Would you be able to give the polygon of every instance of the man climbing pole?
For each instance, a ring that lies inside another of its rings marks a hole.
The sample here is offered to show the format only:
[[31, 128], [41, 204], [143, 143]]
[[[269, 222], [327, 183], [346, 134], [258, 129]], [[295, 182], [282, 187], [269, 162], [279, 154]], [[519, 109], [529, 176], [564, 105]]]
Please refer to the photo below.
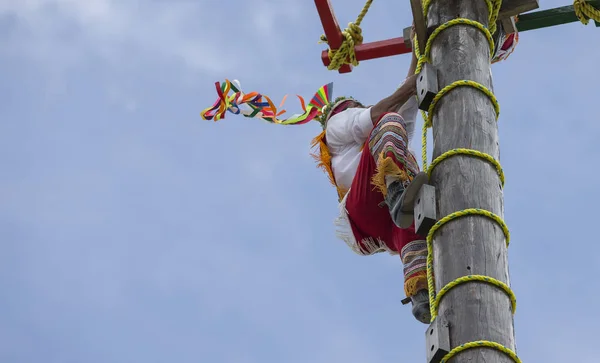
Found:
[[224, 118], [226, 111], [274, 123], [292, 125], [303, 124], [314, 119], [318, 120], [323, 128], [322, 133], [313, 140], [313, 146], [317, 148], [316, 158], [327, 173], [333, 185], [337, 188], [341, 213], [337, 221], [339, 235], [359, 255], [369, 255], [386, 251], [393, 255], [399, 254], [404, 266], [404, 290], [412, 303], [414, 316], [423, 323], [430, 323], [430, 311], [427, 289], [426, 264], [427, 251], [425, 238], [416, 234], [413, 225], [413, 200], [421, 185], [427, 182], [427, 175], [421, 172], [413, 154], [409, 149], [409, 141], [413, 136], [418, 108], [416, 97], [416, 74], [417, 59], [414, 53], [405, 80], [397, 90], [373, 106], [365, 107], [353, 98], [340, 97], [331, 103], [332, 83], [322, 87], [307, 106], [303, 107], [304, 113], [284, 120], [277, 119], [284, 111], [279, 112], [270, 99], [255, 92], [244, 94], [237, 80], [233, 82], [215, 83], [219, 98], [213, 106], [202, 111], [201, 115], [204, 120], [218, 120]]
[[[272, 123], [291, 125], [304, 124], [312, 120], [320, 121], [323, 131], [313, 141], [313, 147], [317, 148], [316, 158], [337, 190], [340, 204], [340, 214], [337, 220], [338, 236], [348, 244], [353, 251], [360, 255], [370, 255], [382, 252], [399, 255], [404, 267], [404, 292], [412, 304], [412, 311], [416, 319], [426, 324], [430, 322], [430, 310], [427, 287], [426, 268], [427, 249], [425, 237], [415, 234], [413, 219], [413, 204], [415, 195], [427, 180], [427, 175], [421, 172], [409, 145], [414, 133], [418, 106], [416, 96], [416, 76], [417, 59], [414, 50], [405, 81], [395, 92], [372, 106], [366, 107], [351, 97], [340, 97], [331, 103], [333, 84], [322, 86], [305, 108], [304, 100], [300, 97], [304, 113], [281, 121], [277, 117], [286, 111], [278, 111], [269, 97], [253, 92], [245, 94], [237, 81], [215, 84], [219, 98], [212, 107], [205, 109], [201, 114], [203, 119], [215, 121], [224, 118], [227, 111], [251, 118], [259, 118]], [[502, 35], [494, 59], [499, 60], [509, 55], [516, 43], [516, 39]]]
[[315, 139], [314, 145], [319, 147], [318, 161], [329, 174], [331, 180], [337, 188], [340, 201], [340, 215], [337, 222], [339, 235], [358, 255], [369, 255], [386, 251], [392, 254], [399, 254], [404, 267], [404, 291], [413, 304], [412, 312], [418, 321], [427, 324], [431, 321], [427, 289], [426, 268], [427, 249], [425, 238], [414, 233], [413, 210], [414, 199], [421, 186], [427, 182], [427, 175], [421, 172], [413, 154], [409, 149], [409, 143], [413, 135], [418, 108], [416, 97], [416, 81], [415, 70], [417, 61], [414, 52], [407, 77], [400, 87], [392, 94], [368, 108], [352, 98], [340, 97], [323, 111], [324, 133]]
[[[516, 15], [538, 7], [537, 0], [432, 2], [411, 0], [419, 40], [412, 33], [409, 39], [398, 38], [367, 44], [362, 43], [360, 23], [372, 1], [368, 1], [356, 21], [341, 33], [328, 0], [315, 0], [330, 49], [322, 53], [322, 58], [329, 69], [347, 73], [362, 60], [412, 52], [413, 56], [407, 78], [392, 95], [367, 108], [351, 97], [341, 97], [332, 102], [332, 83], [321, 87], [307, 106], [300, 97], [304, 113], [284, 120], [277, 119], [281, 114], [270, 99], [255, 92], [244, 94], [238, 82], [215, 83], [219, 98], [215, 104], [200, 114], [205, 119], [222, 119], [227, 111], [279, 124], [296, 125], [315, 120], [320, 122], [324, 131], [312, 141], [318, 152], [315, 156], [337, 190], [340, 204], [339, 235], [359, 255], [368, 255], [383, 252], [399, 255], [404, 266], [404, 288], [417, 321], [431, 324], [427, 331], [427, 362], [448, 362], [460, 354], [461, 361], [521, 362], [515, 351], [513, 314], [516, 308], [516, 298], [509, 285], [506, 250], [511, 236], [502, 218], [504, 174], [498, 160], [497, 126], [499, 107], [493, 92], [490, 64], [506, 59], [517, 45], [519, 28], [526, 30], [572, 22], [576, 17], [586, 24], [591, 19], [600, 22], [600, 13], [584, 0], [576, 0], [573, 6], [523, 15], [520, 27]], [[424, 112], [423, 165], [430, 175], [420, 172], [410, 147], [417, 110], [415, 71], [424, 72], [418, 92], [428, 91], [420, 100]], [[413, 221], [413, 201], [424, 183], [431, 184], [422, 190], [430, 201], [419, 206], [427, 205], [428, 221], [435, 221], [425, 238], [416, 234]], [[426, 136], [430, 127], [435, 128], [434, 160], [427, 169]]]

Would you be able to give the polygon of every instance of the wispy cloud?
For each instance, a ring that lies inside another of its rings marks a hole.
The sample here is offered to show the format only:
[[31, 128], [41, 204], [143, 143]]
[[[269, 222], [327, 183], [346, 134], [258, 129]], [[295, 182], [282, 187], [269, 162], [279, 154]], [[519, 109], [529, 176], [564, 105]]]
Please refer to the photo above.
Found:
[[232, 66], [227, 58], [222, 57], [223, 50], [218, 49], [218, 41], [212, 41], [210, 37], [219, 32], [212, 26], [215, 22], [213, 17], [203, 16], [203, 20], [199, 21], [198, 14], [203, 13], [206, 4], [183, 2], [151, 2], [134, 0], [126, 1], [102, 0], [81, 1], [61, 0], [31, 0], [5, 3], [0, 10], [0, 14], [9, 20], [10, 47], [4, 47], [5, 51], [28, 56], [42, 64], [58, 65], [67, 68], [87, 56], [97, 56], [112, 63], [140, 63], [152, 61], [152, 57], [174, 58], [194, 70], [205, 71], [221, 71]]
[[[89, 362], [167, 361], [225, 363], [284, 362], [301, 363], [418, 361], [424, 359], [423, 327], [410, 316], [410, 308], [402, 305], [402, 270], [398, 256], [356, 256], [334, 237], [333, 222], [337, 209], [335, 192], [307, 154], [309, 141], [320, 130], [318, 125], [283, 127], [231, 115], [217, 123], [200, 121], [198, 111], [215, 101], [213, 81], [238, 78], [246, 90], [261, 91], [279, 101], [284, 94], [310, 96], [319, 86], [333, 80], [335, 95], [350, 94], [370, 104], [389, 93], [404, 77], [408, 56], [364, 62], [349, 76], [325, 70], [318, 56], [323, 46], [315, 44], [322, 31], [313, 4], [289, 0], [234, 1], [50, 0], [0, 1], [0, 161], [4, 172], [0, 178], [0, 247], [0, 287], [7, 293], [0, 303], [0, 361], [9, 363], [82, 361]], [[598, 275], [597, 248], [585, 233], [594, 220], [599, 175], [592, 166], [600, 151], [594, 139], [599, 127], [592, 109], [598, 76], [593, 70], [599, 55], [597, 29], [573, 25], [524, 34], [516, 51], [508, 61], [494, 66], [495, 89], [502, 107], [500, 125], [503, 166], [507, 175], [506, 216], [513, 238], [510, 253], [512, 283], [520, 302], [516, 317], [519, 353], [525, 360], [591, 362], [594, 334], [586, 329], [598, 321], [597, 313], [581, 314], [581, 302], [598, 298], [584, 277]], [[396, 36], [410, 20], [409, 5], [375, 3], [363, 25], [368, 41]], [[333, 1], [341, 26], [355, 19], [364, 1]], [[285, 108], [296, 113], [298, 105], [291, 96]], [[544, 7], [563, 5], [556, 0]], [[56, 93], [46, 99], [47, 88]]]

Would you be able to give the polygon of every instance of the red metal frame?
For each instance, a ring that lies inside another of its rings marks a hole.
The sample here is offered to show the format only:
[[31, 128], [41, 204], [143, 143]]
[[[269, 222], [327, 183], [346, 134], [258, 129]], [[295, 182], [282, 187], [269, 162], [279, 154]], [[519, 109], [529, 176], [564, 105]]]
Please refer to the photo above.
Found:
[[[320, 17], [324, 32], [327, 38], [330, 49], [339, 49], [343, 41], [343, 36], [336, 18], [333, 12], [333, 9], [329, 0], [315, 0], [315, 4]], [[348, 64], [344, 64], [339, 70], [340, 73], [348, 73], [352, 71], [352, 66]], [[329, 58], [327, 55], [327, 51], [324, 51], [327, 59], [329, 62]], [[326, 64], [327, 67], [330, 64]]]
[[[355, 47], [356, 60], [361, 61], [391, 56], [402, 54], [411, 53], [412, 49], [405, 44], [403, 36], [386, 40], [366, 43], [364, 43]], [[329, 0], [315, 0], [315, 4], [326, 36], [329, 44], [330, 49], [339, 49], [343, 41], [343, 36]], [[328, 51], [326, 50], [322, 52], [321, 57], [324, 65], [329, 67], [330, 61]], [[339, 73], [348, 73], [352, 71], [352, 65], [346, 64], [339, 69]]]
[[[403, 37], [399, 37], [386, 40], [366, 43], [364, 43], [355, 47], [355, 53], [358, 61], [362, 61], [410, 53], [412, 52], [412, 48], [408, 47], [405, 43]], [[321, 57], [323, 64], [327, 67], [331, 63], [329, 58], [328, 51], [323, 51]], [[344, 71], [341, 67], [339, 73], [346, 73], [351, 72], [352, 69]]]

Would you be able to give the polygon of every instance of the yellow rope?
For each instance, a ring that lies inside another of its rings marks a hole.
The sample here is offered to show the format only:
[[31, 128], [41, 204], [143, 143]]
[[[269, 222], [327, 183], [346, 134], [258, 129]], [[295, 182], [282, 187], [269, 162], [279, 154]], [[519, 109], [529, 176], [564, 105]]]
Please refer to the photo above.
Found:
[[436, 95], [432, 101], [428, 110], [427, 119], [426, 117], [427, 128], [432, 127], [433, 113], [435, 107], [441, 98], [452, 90], [458, 87], [465, 86], [475, 88], [479, 90], [485, 94], [490, 100], [496, 112], [496, 119], [498, 119], [500, 110], [497, 100], [491, 91], [484, 86], [476, 82], [468, 80], [460, 80], [454, 82], [440, 90]]
[[[491, 32], [482, 24], [471, 19], [457, 18], [441, 25], [432, 32], [426, 44], [424, 55], [419, 54], [418, 40], [415, 35], [414, 44], [415, 53], [418, 60], [417, 66], [415, 72], [418, 74], [421, 70], [424, 63], [429, 62], [429, 58], [433, 41], [440, 33], [450, 27], [458, 25], [465, 25], [475, 27], [483, 33], [490, 45], [490, 62], [492, 58], [494, 50], [494, 43]], [[433, 109], [441, 97], [454, 88], [460, 86], [471, 86], [476, 88], [483, 92], [489, 97], [495, 108], [497, 118], [499, 115], [499, 105], [493, 93], [483, 86], [473, 81], [457, 81], [441, 90], [433, 100], [427, 113], [421, 111], [425, 121], [422, 130], [422, 149], [421, 149], [423, 168], [425, 171], [428, 167], [427, 158], [427, 129], [432, 126]], [[427, 8], [432, 0], [426, 1], [424, 5]], [[489, 0], [485, 1], [490, 4]]]
[[[498, 18], [498, 14], [502, 4], [502, 0], [485, 0], [488, 9], [489, 19], [488, 17], [489, 30], [491, 34], [495, 33], [496, 29], [496, 23]], [[434, 0], [423, 0], [423, 8], [425, 17], [427, 17], [428, 11], [431, 4]]]
[[595, 8], [584, 0], [575, 0], [573, 6], [577, 17], [584, 25], [588, 24], [590, 19], [600, 23], [600, 9]]
[[516, 363], [522, 363], [519, 357], [513, 351], [506, 347], [498, 343], [487, 341], [477, 341], [475, 342], [471, 342], [458, 346], [450, 351], [447, 355], [442, 358], [441, 363], [446, 363], [453, 357], [459, 353], [468, 349], [485, 347], [497, 350], [504, 353], [512, 359]]
[[[435, 234], [443, 225], [460, 218], [477, 216], [487, 218], [499, 225], [505, 236], [507, 248], [510, 240], [510, 233], [506, 224], [501, 217], [489, 211], [476, 208], [471, 208], [452, 213], [439, 220], [430, 230], [427, 236], [427, 278], [432, 322], [437, 316], [439, 304], [444, 296], [452, 289], [461, 284], [478, 281], [489, 284], [498, 288], [506, 293], [510, 300], [513, 314], [516, 310], [516, 296], [507, 284], [488, 276], [478, 275], [462, 276], [448, 283], [436, 294], [435, 289], [435, 280], [433, 272], [433, 238]], [[427, 129], [432, 127], [434, 110], [441, 98], [457, 87], [473, 87], [486, 95], [494, 108], [497, 120], [501, 111], [497, 100], [492, 91], [481, 84], [468, 80], [461, 80], [452, 83], [445, 87], [436, 94], [427, 112], [422, 111], [424, 121], [422, 139], [422, 155], [423, 169], [431, 175], [435, 167], [445, 160], [456, 155], [465, 155], [482, 159], [494, 166], [501, 182], [504, 187], [505, 178], [503, 170], [499, 162], [490, 155], [477, 150], [460, 148], [450, 150], [437, 157], [428, 168], [427, 163]], [[492, 35], [495, 31], [498, 15], [501, 5], [501, 0], [485, 0], [488, 6], [489, 14], [489, 28], [478, 22], [468, 19], [460, 18], [451, 20], [435, 29], [427, 41], [424, 54], [419, 54], [418, 41], [416, 35], [413, 43], [418, 62], [416, 71], [417, 75], [425, 62], [430, 62], [430, 54], [433, 41], [440, 33], [451, 26], [460, 25], [472, 26], [480, 30], [487, 39], [490, 45], [490, 62], [493, 56], [494, 46]], [[497, 350], [504, 353], [517, 363], [522, 363], [514, 351], [498, 343], [489, 341], [477, 341], [466, 343], [454, 348], [442, 358], [441, 362], [445, 363], [456, 355], [465, 350], [483, 347]], [[426, 18], [432, 0], [424, 0], [424, 14]]]
[[490, 155], [473, 149], [457, 148], [446, 152], [439, 156], [433, 161], [431, 165], [427, 170], [430, 176], [435, 166], [442, 162], [450, 157], [457, 155], [465, 155], [479, 158], [487, 161], [495, 167], [501, 181], [502, 186], [504, 187], [505, 180], [505, 176], [502, 168], [499, 162]]
[[464, 276], [452, 281], [442, 288], [437, 295], [435, 303], [436, 304], [435, 308], [437, 309], [439, 302], [444, 295], [451, 289], [458, 285], [465, 283], [476, 281], [487, 283], [495, 286], [503, 290], [510, 297], [511, 301], [511, 306], [513, 310], [513, 314], [516, 310], [516, 297], [508, 285], [498, 280], [493, 279], [487, 276], [479, 275], [467, 275], [469, 276]]
[[442, 226], [452, 221], [462, 217], [471, 216], [482, 216], [492, 220], [498, 224], [505, 235], [507, 247], [510, 241], [510, 233], [506, 224], [500, 217], [493, 213], [482, 209], [473, 208], [455, 212], [448, 215], [436, 222], [429, 232], [426, 239], [428, 252], [427, 261], [427, 275], [432, 321], [437, 317], [437, 309], [442, 298], [449, 290], [463, 283], [474, 281], [482, 281], [493, 285], [500, 288], [506, 292], [512, 302], [513, 314], [516, 309], [516, 297], [507, 285], [500, 281], [487, 276], [475, 275], [463, 276], [445, 285], [436, 295], [435, 290], [435, 283], [433, 275], [433, 236]]
[[441, 25], [434, 30], [427, 41], [425, 49], [425, 54], [421, 55], [419, 52], [418, 43], [418, 39], [415, 38], [415, 44], [414, 48], [418, 61], [417, 67], [414, 73], [419, 73], [423, 64], [429, 61], [429, 57], [433, 41], [440, 33], [450, 27], [457, 25], [466, 25], [474, 27], [481, 31], [486, 37], [490, 45], [490, 59], [492, 59], [494, 50], [494, 43], [491, 31], [482, 24], [473, 20], [464, 18], [456, 18], [458, 19], [453, 19], [448, 22]]
[[[344, 64], [350, 64], [357, 67], [359, 63], [356, 57], [355, 50], [355, 46], [363, 43], [362, 30], [360, 26], [370, 7], [373, 1], [374, 0], [367, 0], [363, 8], [354, 23], [349, 23], [347, 28], [342, 33], [344, 40], [338, 49], [329, 49], [328, 53], [330, 61], [328, 68], [330, 70], [339, 70]], [[326, 36], [322, 35], [320, 39], [322, 43], [328, 43]]]

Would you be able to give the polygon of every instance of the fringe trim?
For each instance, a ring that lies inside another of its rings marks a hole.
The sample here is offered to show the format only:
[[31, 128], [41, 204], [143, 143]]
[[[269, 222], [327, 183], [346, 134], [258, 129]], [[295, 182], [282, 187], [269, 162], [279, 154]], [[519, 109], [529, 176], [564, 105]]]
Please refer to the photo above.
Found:
[[414, 296], [418, 291], [423, 290], [427, 290], [428, 288], [426, 273], [426, 271], [421, 271], [407, 279], [404, 284], [404, 288], [406, 296], [409, 297]]
[[[346, 202], [348, 194], [346, 194], [343, 198], [339, 205], [339, 216], [335, 219], [336, 232], [336, 236], [345, 242], [352, 251], [359, 255], [363, 256], [372, 255], [378, 253], [387, 252], [392, 255], [397, 255], [398, 253], [388, 248], [385, 242], [378, 238], [376, 239], [371, 237], [363, 239], [360, 244], [357, 241], [351, 227], [348, 213], [346, 207]], [[361, 248], [361, 243], [365, 247]]]
[[391, 157], [384, 157], [384, 152], [381, 152], [378, 159], [378, 163], [375, 175], [373, 175], [371, 182], [374, 185], [375, 189], [382, 193], [385, 198], [387, 195], [387, 189], [386, 176], [389, 177], [396, 178], [402, 181], [410, 181], [408, 174], [397, 165]]
[[320, 134], [313, 139], [311, 143], [311, 147], [316, 151], [310, 154], [317, 163], [317, 167], [321, 169], [326, 173], [331, 184], [336, 188], [338, 195], [338, 201], [340, 201], [346, 196], [348, 191], [347, 189], [343, 189], [337, 186], [334, 175], [331, 162], [332, 158], [326, 143], [326, 130], [323, 130]]
[[[311, 147], [316, 150], [311, 155], [317, 163], [317, 167], [323, 170], [327, 175], [330, 182], [336, 189], [338, 194], [339, 208], [339, 214], [334, 223], [336, 227], [336, 236], [343, 241], [357, 254], [363, 256], [377, 254], [375, 253], [387, 252], [392, 255], [400, 254], [390, 249], [383, 240], [370, 237], [362, 240], [358, 243], [351, 227], [348, 213], [346, 207], [346, 201], [349, 193], [349, 189], [340, 188], [335, 181], [331, 160], [332, 158], [326, 143], [326, 130], [323, 130], [320, 134], [313, 139], [311, 143]], [[394, 167], [398, 170], [398, 177], [409, 176], [395, 164], [390, 157], [383, 160], [387, 164], [386, 159], [389, 159]], [[385, 184], [385, 175], [391, 174], [382, 174], [384, 191], [387, 193], [387, 188]], [[387, 167], [381, 170], [387, 170]]]

